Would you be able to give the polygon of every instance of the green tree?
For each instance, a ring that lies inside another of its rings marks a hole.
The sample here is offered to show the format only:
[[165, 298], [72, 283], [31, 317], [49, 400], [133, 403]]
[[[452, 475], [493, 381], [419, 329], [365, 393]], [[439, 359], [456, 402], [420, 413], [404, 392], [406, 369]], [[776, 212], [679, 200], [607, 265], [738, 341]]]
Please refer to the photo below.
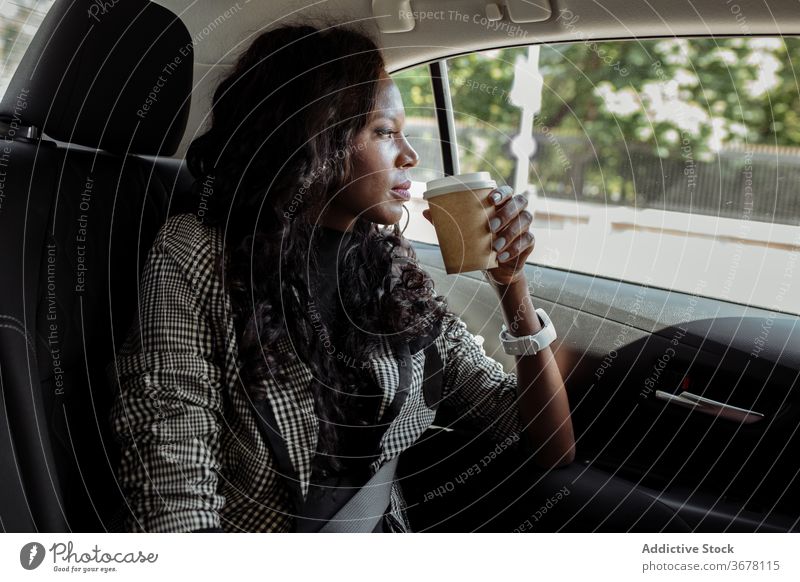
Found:
[[[540, 49], [539, 70], [544, 80], [541, 111], [536, 116], [533, 130], [541, 144], [533, 165], [536, 178], [548, 188], [580, 191], [584, 195], [617, 196], [623, 201], [633, 202], [642, 183], [653, 191], [672, 160], [708, 162], [727, 146], [762, 144], [800, 147], [800, 92], [797, 75], [800, 58], [800, 39], [764, 37], [668, 39], [595, 42], [576, 37], [576, 41], [544, 46]], [[519, 132], [520, 110], [509, 101], [516, 59], [526, 54], [528, 47], [514, 47], [451, 58], [447, 65], [460, 141], [462, 166], [474, 170], [492, 166], [505, 180], [511, 177], [514, 161], [508, 147], [511, 138]], [[405, 99], [418, 107], [432, 107], [431, 91], [424, 86], [429, 80], [408, 76], [400, 81]], [[666, 165], [648, 181], [643, 177], [654, 156]], [[547, 133], [552, 143], [542, 139]]]

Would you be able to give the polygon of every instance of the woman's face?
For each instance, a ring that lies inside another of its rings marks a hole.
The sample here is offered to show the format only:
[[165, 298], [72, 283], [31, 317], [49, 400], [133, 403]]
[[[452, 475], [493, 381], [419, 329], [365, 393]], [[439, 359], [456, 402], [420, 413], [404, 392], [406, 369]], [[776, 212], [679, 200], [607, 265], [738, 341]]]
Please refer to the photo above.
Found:
[[344, 231], [350, 230], [359, 216], [374, 223], [386, 225], [397, 223], [404, 216], [403, 203], [408, 199], [409, 177], [407, 171], [418, 164], [419, 157], [404, 135], [405, 113], [399, 89], [385, 71], [379, 80], [376, 98], [376, 108], [369, 114], [366, 126], [356, 135], [350, 149], [353, 162], [353, 178], [340, 192], [334, 192], [319, 221], [322, 225]]

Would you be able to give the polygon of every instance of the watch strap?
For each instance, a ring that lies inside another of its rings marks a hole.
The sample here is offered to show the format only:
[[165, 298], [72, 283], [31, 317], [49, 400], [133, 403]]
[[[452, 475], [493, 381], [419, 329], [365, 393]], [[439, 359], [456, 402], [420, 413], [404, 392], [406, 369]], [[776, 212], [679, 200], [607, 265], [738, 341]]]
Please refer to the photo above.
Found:
[[510, 355], [534, 355], [551, 344], [558, 337], [552, 322], [547, 314], [542, 308], [537, 308], [536, 313], [540, 320], [542, 327], [536, 334], [517, 337], [510, 335], [506, 326], [503, 323], [499, 338], [505, 352]]

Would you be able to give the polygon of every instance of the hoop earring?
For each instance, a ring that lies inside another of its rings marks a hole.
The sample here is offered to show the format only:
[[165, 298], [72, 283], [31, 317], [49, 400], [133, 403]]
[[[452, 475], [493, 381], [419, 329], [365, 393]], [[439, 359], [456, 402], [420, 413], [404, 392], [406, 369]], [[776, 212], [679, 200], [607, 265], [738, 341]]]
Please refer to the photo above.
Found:
[[[407, 205], [402, 205], [402, 206], [405, 211], [407, 215], [406, 221], [405, 225], [402, 230], [400, 230], [399, 234], [401, 237], [409, 225], [410, 219], [410, 212], [406, 206]], [[399, 225], [399, 220], [396, 225], [396, 226]]]

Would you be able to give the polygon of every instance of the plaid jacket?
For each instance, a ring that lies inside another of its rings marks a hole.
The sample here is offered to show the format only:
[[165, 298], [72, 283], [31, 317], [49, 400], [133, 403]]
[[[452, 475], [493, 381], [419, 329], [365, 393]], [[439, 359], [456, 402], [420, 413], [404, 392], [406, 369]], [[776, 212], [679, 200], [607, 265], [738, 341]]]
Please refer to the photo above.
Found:
[[[291, 532], [293, 525], [289, 490], [260, 431], [242, 381], [229, 296], [213, 270], [214, 259], [224, 246], [221, 228], [202, 224], [192, 213], [171, 216], [160, 229], [146, 259], [141, 281], [139, 313], [116, 357], [106, 369], [116, 394], [109, 418], [122, 451], [117, 477], [129, 506], [123, 527], [125, 531], [182, 532], [215, 527], [228, 532]], [[459, 317], [453, 329], [435, 339], [443, 364], [442, 405], [455, 407], [454, 412], [471, 418], [498, 442], [523, 431], [516, 403], [517, 377], [487, 355]], [[290, 459], [306, 495], [318, 428], [309, 386], [312, 376], [309, 368], [298, 359], [288, 368], [292, 383], [279, 387], [271, 376], [264, 381], [279, 428], [288, 445]], [[431, 424], [436, 414], [425, 405], [421, 388], [425, 356], [421, 350], [411, 355], [411, 384], [408, 397], [380, 440], [380, 456], [369, 466], [372, 472], [410, 446]], [[398, 362], [386, 343], [375, 356], [370, 371], [384, 392], [383, 408], [393, 400], [398, 384]], [[394, 482], [387, 520], [390, 532], [410, 531], [400, 485]], [[292, 350], [285, 339], [279, 349]]]

